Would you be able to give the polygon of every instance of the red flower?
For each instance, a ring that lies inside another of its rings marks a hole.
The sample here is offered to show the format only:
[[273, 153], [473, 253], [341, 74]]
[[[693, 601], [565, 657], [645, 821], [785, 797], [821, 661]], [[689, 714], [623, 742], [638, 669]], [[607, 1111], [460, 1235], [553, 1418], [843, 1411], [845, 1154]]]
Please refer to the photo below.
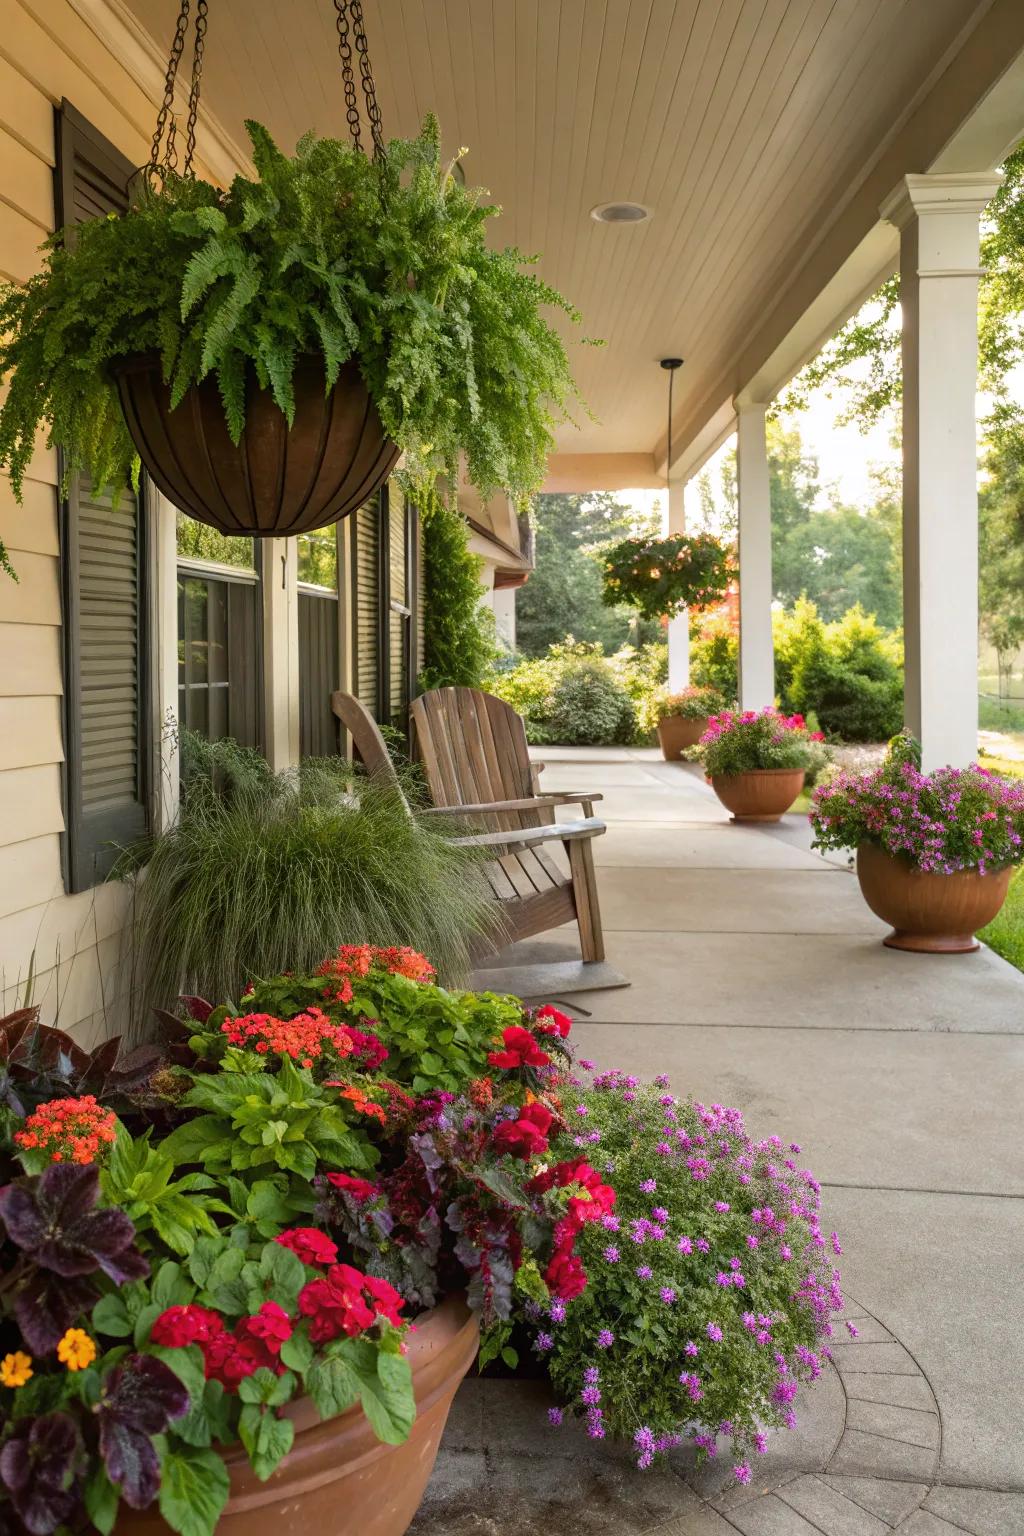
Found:
[[363, 1287], [372, 1299], [372, 1303], [377, 1314], [385, 1317], [388, 1322], [397, 1327], [402, 1325], [403, 1320], [399, 1313], [404, 1302], [399, 1292], [384, 1279], [367, 1275], [363, 1277]]
[[555, 1186], [562, 1188], [575, 1184], [582, 1186], [582, 1193], [569, 1198], [567, 1224], [563, 1228], [563, 1232], [578, 1231], [584, 1222], [596, 1219], [611, 1211], [616, 1199], [615, 1188], [602, 1182], [600, 1175], [583, 1159], [558, 1164], [531, 1179], [526, 1186], [530, 1193], [543, 1193]]
[[570, 1300], [579, 1295], [585, 1290], [587, 1282], [586, 1273], [580, 1260], [565, 1246], [556, 1250], [544, 1274], [544, 1279], [550, 1292], [554, 1297], [564, 1300]]
[[152, 1343], [167, 1347], [185, 1347], [193, 1343], [204, 1344], [224, 1331], [223, 1321], [218, 1314], [198, 1305], [176, 1305], [165, 1310], [153, 1323], [150, 1335]]
[[517, 1120], [513, 1122], [503, 1122], [496, 1127], [493, 1136], [493, 1145], [499, 1155], [506, 1154], [525, 1160], [532, 1156], [544, 1153], [548, 1146], [547, 1134], [553, 1121], [553, 1115], [540, 1103], [532, 1103], [522, 1109]]
[[348, 1194], [356, 1203], [363, 1203], [375, 1197], [379, 1192], [376, 1186], [368, 1180], [343, 1173], [328, 1172], [325, 1176], [330, 1184], [344, 1193]]
[[228, 1392], [235, 1393], [241, 1381], [252, 1374], [262, 1365], [273, 1363], [263, 1358], [265, 1351], [253, 1347], [252, 1341], [239, 1341], [233, 1334], [222, 1332], [209, 1340], [203, 1347], [205, 1378], [219, 1381]]
[[338, 1255], [336, 1244], [321, 1231], [311, 1228], [295, 1228], [280, 1233], [274, 1241], [296, 1254], [302, 1262], [311, 1265], [323, 1264], [328, 1265], [337, 1261]]
[[261, 1305], [258, 1313], [240, 1320], [235, 1329], [235, 1336], [238, 1341], [257, 1342], [273, 1357], [277, 1357], [284, 1342], [291, 1338], [293, 1331], [293, 1324], [287, 1313], [276, 1302], [269, 1300]]
[[363, 1277], [346, 1265], [334, 1265], [326, 1279], [317, 1279], [306, 1285], [300, 1293], [298, 1301], [300, 1313], [310, 1319], [309, 1336], [314, 1343], [327, 1342], [343, 1333], [350, 1337], [355, 1337], [373, 1324], [375, 1316], [363, 1297], [361, 1283], [354, 1286], [345, 1283], [344, 1272], [355, 1275], [360, 1283]]
[[487, 1059], [490, 1065], [507, 1070], [525, 1066], [541, 1067], [550, 1063], [550, 1057], [539, 1046], [531, 1033], [521, 1026], [509, 1026], [503, 1032], [504, 1051], [490, 1052]]
[[562, 1038], [566, 1038], [570, 1033], [572, 1021], [569, 1016], [549, 1005], [545, 1005], [538, 1010], [535, 1016], [536, 1023], [541, 1032], [548, 1035], [557, 1035]]

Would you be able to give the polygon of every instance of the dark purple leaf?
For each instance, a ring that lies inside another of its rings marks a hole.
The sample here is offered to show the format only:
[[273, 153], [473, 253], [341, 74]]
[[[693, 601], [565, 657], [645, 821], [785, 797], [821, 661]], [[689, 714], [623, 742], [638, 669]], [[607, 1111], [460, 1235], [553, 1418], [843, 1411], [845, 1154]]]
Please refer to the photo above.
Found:
[[77, 1425], [66, 1413], [55, 1412], [38, 1418], [23, 1420], [14, 1427], [0, 1455], [0, 1475], [16, 1512], [31, 1536], [48, 1536], [71, 1517], [79, 1501], [78, 1477], [83, 1457], [83, 1445]]
[[135, 1509], [144, 1509], [153, 1501], [159, 1486], [159, 1461], [151, 1437], [164, 1431], [170, 1422], [185, 1414], [189, 1407], [189, 1393], [174, 1372], [153, 1356], [136, 1354], [131, 1356], [108, 1376], [97, 1412], [100, 1426], [100, 1448], [110, 1480], [119, 1485], [126, 1504]]
[[90, 1311], [97, 1298], [97, 1290], [93, 1282], [87, 1279], [71, 1279], [61, 1278], [45, 1270], [33, 1269], [16, 1292], [13, 1308], [14, 1315], [29, 1350], [35, 1355], [50, 1354], [67, 1330], [76, 1323], [83, 1312]]
[[12, 1241], [39, 1266], [67, 1278], [93, 1273], [98, 1268], [119, 1284], [145, 1277], [149, 1265], [133, 1247], [134, 1227], [127, 1215], [116, 1209], [95, 1209], [99, 1191], [98, 1170], [95, 1165], [54, 1164], [37, 1177], [0, 1188], [0, 1216]]
[[214, 1005], [200, 997], [192, 995], [184, 995], [179, 998], [186, 1008], [189, 1017], [199, 1023], [204, 1024], [214, 1010]]

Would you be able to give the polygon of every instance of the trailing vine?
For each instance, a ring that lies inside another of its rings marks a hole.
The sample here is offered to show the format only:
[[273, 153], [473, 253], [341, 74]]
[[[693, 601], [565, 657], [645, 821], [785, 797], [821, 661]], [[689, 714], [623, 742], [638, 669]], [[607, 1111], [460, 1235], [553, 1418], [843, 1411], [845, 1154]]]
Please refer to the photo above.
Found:
[[604, 570], [603, 601], [610, 606], [626, 604], [635, 608], [644, 618], [672, 617], [685, 607], [704, 608], [722, 600], [734, 575], [728, 547], [709, 533], [692, 535], [636, 536], [621, 541], [603, 552]]
[[389, 436], [402, 448], [411, 480], [426, 488], [443, 472], [454, 485], [458, 462], [485, 499], [500, 488], [524, 502], [542, 481], [554, 426], [567, 418], [577, 396], [563, 342], [542, 311], [549, 306], [577, 321], [576, 310], [528, 269], [519, 251], [488, 246], [485, 229], [499, 210], [462, 184], [441, 158], [438, 124], [429, 116], [417, 138], [391, 141], [384, 157], [372, 160], [345, 142], [306, 135], [289, 158], [258, 123], [247, 123], [258, 180], [237, 177], [225, 192], [202, 180], [169, 175], [158, 189], [141, 180], [128, 213], [85, 222], [68, 241], [60, 232], [45, 242], [42, 269], [24, 286], [0, 287], [0, 382], [9, 386], [0, 414], [0, 466], [8, 469], [17, 499], [41, 423], [62, 451], [66, 475], [84, 469], [95, 485], [119, 490], [138, 469], [109, 368], [118, 358], [158, 350], [175, 406], [200, 379], [215, 375], [233, 441], [244, 429], [247, 379], [253, 374], [292, 420], [294, 370], [300, 354], [320, 353], [329, 391], [347, 359], [355, 357]]

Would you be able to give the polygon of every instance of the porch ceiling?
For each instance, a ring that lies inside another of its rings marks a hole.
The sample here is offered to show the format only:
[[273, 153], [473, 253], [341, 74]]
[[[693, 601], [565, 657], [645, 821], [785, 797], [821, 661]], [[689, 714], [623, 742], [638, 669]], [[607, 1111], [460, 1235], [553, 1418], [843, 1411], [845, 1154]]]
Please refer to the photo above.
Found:
[[[772, 315], [803, 314], [877, 221], [877, 199], [836, 234], [836, 223], [928, 94], [949, 96], [947, 72], [974, 48], [970, 89], [962, 104], [936, 114], [902, 171], [927, 169], [1024, 42], [1024, 23], [1000, 0], [412, 0], [363, 0], [386, 134], [410, 134], [428, 109], [439, 115], [448, 149], [467, 143], [466, 178], [486, 186], [506, 211], [498, 232], [528, 252], [541, 252], [540, 273], [580, 306], [587, 334], [604, 337], [606, 347], [576, 352], [576, 376], [597, 420], [560, 432], [559, 449], [565, 454], [624, 454], [650, 456], [652, 478], [664, 470], [665, 382], [656, 359], [673, 353], [687, 360], [676, 382], [679, 430], [690, 442], [778, 350], [791, 319], [773, 330]], [[331, 0], [213, 0], [204, 73], [204, 101], [227, 133], [244, 142], [243, 117], [256, 116], [289, 148], [304, 131], [343, 132], [344, 119]], [[178, 0], [127, 0], [127, 7], [164, 52], [173, 29]], [[653, 219], [633, 226], [601, 225], [588, 216], [595, 204], [626, 199], [652, 206]], [[818, 247], [834, 246], [804, 296], [793, 294]], [[993, 48], [982, 35], [998, 11], [1008, 18]]]

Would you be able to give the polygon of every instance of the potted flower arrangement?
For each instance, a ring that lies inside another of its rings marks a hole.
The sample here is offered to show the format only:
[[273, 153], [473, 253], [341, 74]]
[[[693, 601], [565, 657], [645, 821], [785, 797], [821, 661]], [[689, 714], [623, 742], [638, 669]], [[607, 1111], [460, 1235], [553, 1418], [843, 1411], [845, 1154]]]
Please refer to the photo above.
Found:
[[10, 1020], [0, 1034], [0, 1528], [40, 1536], [90, 1525], [105, 1536], [270, 1532], [294, 1516], [329, 1536], [402, 1536], [429, 1477], [451, 1398], [477, 1351], [478, 1327], [502, 1329], [517, 1295], [548, 1305], [582, 1283], [576, 1245], [587, 1221], [614, 1201], [581, 1158], [549, 1182], [535, 1179], [535, 1162], [565, 1122], [556, 1092], [569, 1021], [554, 1010], [526, 1011], [516, 999], [443, 991], [417, 953], [346, 946], [312, 976], [279, 976], [216, 1008], [191, 998], [187, 1020], [164, 1014], [165, 1048], [117, 1066], [117, 1042], [77, 1062], [28, 1017]]
[[711, 717], [726, 708], [727, 702], [724, 696], [714, 687], [691, 685], [677, 694], [664, 693], [654, 702], [657, 713], [657, 733], [663, 757], [666, 761], [679, 760], [686, 750], [697, 745], [708, 728]]
[[700, 533], [694, 535], [636, 536], [620, 541], [603, 552], [604, 570], [603, 601], [608, 605], [628, 604], [648, 619], [672, 617], [686, 607], [703, 608], [723, 600], [736, 573], [731, 566], [729, 548], [711, 534]]
[[771, 1430], [796, 1425], [795, 1398], [801, 1381], [813, 1381], [823, 1368], [842, 1298], [835, 1258], [841, 1252], [838, 1236], [821, 1232], [819, 1185], [797, 1161], [801, 1148], [775, 1137], [752, 1141], [737, 1110], [678, 1099], [663, 1076], [647, 1087], [618, 1071], [594, 1071], [567, 1100], [573, 1131], [554, 1140], [548, 1157], [565, 1157], [584, 1146], [618, 1196], [614, 1209], [583, 1229], [577, 1246], [589, 1283], [570, 1304], [529, 1305], [536, 1344], [565, 1407], [551, 1409], [551, 1422], [558, 1427], [567, 1411], [583, 1418], [592, 1439], [614, 1436], [632, 1442], [641, 1470], [662, 1454], [684, 1445], [702, 1461], [719, 1453], [732, 1459], [735, 1480], [750, 1482], [752, 1461], [767, 1451]]
[[828, 758], [821, 731], [809, 731], [801, 714], [785, 715], [770, 706], [760, 711], [724, 711], [714, 716], [691, 755], [704, 763], [705, 773], [721, 802], [732, 812], [734, 820], [744, 822], [777, 822], [803, 789], [806, 778], [818, 775]]
[[442, 473], [453, 486], [460, 468], [485, 499], [499, 487], [524, 500], [543, 479], [554, 426], [576, 394], [563, 342], [543, 312], [550, 306], [577, 320], [567, 301], [525, 269], [521, 253], [488, 242], [488, 226], [499, 210], [458, 178], [441, 156], [438, 123], [428, 116], [417, 138], [393, 141], [371, 158], [353, 144], [307, 135], [289, 158], [258, 123], [248, 123], [256, 179], [238, 176], [227, 189], [153, 165], [135, 189], [129, 212], [79, 224], [72, 242], [60, 231], [46, 243], [43, 265], [27, 284], [0, 286], [0, 383], [8, 387], [0, 412], [0, 467], [8, 469], [17, 499], [40, 426], [62, 452], [65, 476], [83, 469], [97, 486], [122, 487], [142, 464], [177, 507], [229, 534], [293, 534], [337, 520], [365, 502], [404, 453], [411, 481], [426, 488]]
[[1004, 902], [1012, 869], [1024, 859], [1024, 782], [1002, 778], [975, 764], [965, 769], [946, 767], [926, 775], [920, 771], [920, 748], [907, 732], [895, 738], [885, 761], [877, 770], [863, 775], [841, 774], [815, 791], [811, 816], [816, 848], [855, 849], [858, 879], [867, 905], [893, 929], [882, 942], [892, 948], [933, 953], [959, 953], [979, 948], [975, 933], [995, 917]]

